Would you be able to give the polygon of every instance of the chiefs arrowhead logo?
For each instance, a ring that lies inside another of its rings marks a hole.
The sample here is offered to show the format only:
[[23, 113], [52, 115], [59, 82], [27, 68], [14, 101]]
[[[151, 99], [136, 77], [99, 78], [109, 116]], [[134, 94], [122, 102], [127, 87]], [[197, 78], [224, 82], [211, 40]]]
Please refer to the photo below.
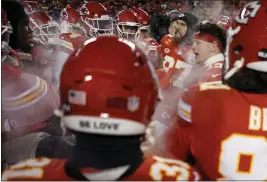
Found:
[[258, 1], [255, 1], [251, 2], [247, 4], [246, 5], [238, 16], [237, 15], [235, 19], [238, 23], [243, 24], [247, 24], [249, 19], [252, 18], [254, 18], [256, 15], [261, 6]]

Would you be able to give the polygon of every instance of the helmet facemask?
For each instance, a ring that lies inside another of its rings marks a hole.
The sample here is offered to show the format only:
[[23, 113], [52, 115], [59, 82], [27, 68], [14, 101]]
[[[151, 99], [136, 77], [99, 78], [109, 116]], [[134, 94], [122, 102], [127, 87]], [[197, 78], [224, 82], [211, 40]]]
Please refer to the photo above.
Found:
[[141, 26], [141, 24], [132, 22], [120, 22], [122, 23], [118, 23], [117, 28], [119, 35], [119, 37], [121, 37], [125, 38], [129, 40], [136, 40], [136, 37], [140, 37], [138, 35], [139, 32], [140, 34], [140, 30], [139, 30]]
[[38, 26], [35, 22], [34, 25], [36, 26], [32, 27], [34, 37], [41, 39], [42, 43], [47, 44], [58, 44], [58, 39], [60, 32], [60, 27], [57, 22], [52, 21], [50, 21], [46, 24], [45, 24]]
[[103, 15], [99, 18], [92, 18], [86, 17], [85, 20], [85, 24], [90, 27], [89, 33], [91, 37], [96, 37], [100, 35], [113, 35], [113, 31], [114, 29], [113, 24], [113, 20], [110, 16], [106, 15]]
[[60, 25], [60, 29], [61, 33], [76, 33], [80, 34], [84, 32], [86, 31], [81, 26], [79, 23], [75, 24], [67, 22], [68, 21], [63, 21]]

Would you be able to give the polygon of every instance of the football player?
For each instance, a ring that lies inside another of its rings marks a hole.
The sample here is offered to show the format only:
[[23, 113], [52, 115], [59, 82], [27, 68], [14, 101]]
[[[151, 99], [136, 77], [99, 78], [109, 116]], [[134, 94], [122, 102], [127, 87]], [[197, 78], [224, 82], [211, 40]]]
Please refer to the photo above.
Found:
[[37, 76], [29, 73], [23, 72], [21, 70], [8, 65], [2, 65], [1, 69], [2, 71], [2, 114], [6, 117], [1, 120], [2, 128], [1, 134], [2, 136], [2, 155], [1, 162], [4, 168], [8, 166], [27, 159], [40, 156], [64, 156], [61, 154], [69, 152], [67, 150], [62, 152], [59, 148], [65, 149], [69, 147], [69, 146], [65, 144], [64, 140], [54, 136], [59, 136], [62, 134], [58, 122], [52, 118], [53, 112], [59, 105], [59, 96], [53, 85]]
[[169, 14], [170, 23], [169, 30], [169, 34], [165, 35], [161, 40], [162, 52], [164, 58], [163, 67], [165, 71], [169, 70], [171, 68], [181, 69], [182, 68], [190, 68], [193, 66], [190, 64], [186, 63], [184, 59], [181, 55], [183, 54], [181, 47], [182, 44], [185, 43], [191, 39], [193, 34], [192, 30], [195, 25], [197, 21], [196, 17], [190, 13], [183, 13], [176, 11], [171, 11]]
[[198, 64], [203, 64], [202, 69], [203, 67], [203, 73], [200, 75], [199, 82], [216, 81], [220, 81], [221, 79], [222, 72], [222, 68], [224, 61], [224, 56], [223, 54], [225, 50], [226, 44], [226, 31], [215, 24], [207, 22], [208, 23], [201, 23], [197, 28], [197, 34], [196, 32], [194, 43], [192, 48], [195, 55], [197, 65]]
[[74, 52], [74, 50], [81, 46], [87, 39], [86, 34], [87, 34], [85, 30], [82, 26], [81, 18], [78, 11], [75, 9], [68, 6], [62, 10], [60, 14], [60, 21], [59, 19], [60, 24], [61, 32], [59, 35], [59, 48], [56, 54], [55, 59], [55, 63], [53, 66], [54, 79], [53, 82], [56, 87], [59, 87], [59, 76], [61, 72], [63, 66], [70, 54]]
[[52, 19], [46, 12], [40, 11], [34, 11], [28, 15], [30, 20], [29, 24], [29, 28], [33, 30], [33, 39], [35, 40], [34, 45], [31, 52], [32, 59], [27, 60], [23, 61], [26, 71], [37, 75], [46, 80], [51, 82], [53, 78], [53, 74], [52, 67], [54, 63], [57, 50], [57, 45], [59, 41], [58, 37], [60, 32], [59, 26], [57, 22]]
[[166, 134], [167, 147], [173, 156], [184, 159], [191, 153], [196, 160], [196, 165], [208, 180], [267, 180], [267, 139], [267, 51], [267, 10], [267, 1], [257, 1], [249, 2], [235, 19], [229, 30], [225, 69], [225, 73], [223, 77], [225, 84], [215, 83], [203, 83], [185, 92], [178, 102], [178, 125], [170, 129]]
[[116, 26], [118, 36], [121, 37], [128, 39], [128, 40], [135, 41], [140, 33], [140, 28], [144, 26], [143, 25], [140, 21], [137, 15], [134, 11], [130, 10], [124, 10], [120, 12], [119, 12], [117, 16], [117, 28]]
[[[226, 34], [224, 30], [215, 24], [206, 23], [204, 24], [200, 24], [197, 28], [197, 32], [195, 36], [195, 40], [192, 46], [182, 47], [184, 48], [180, 50], [186, 49], [183, 55], [190, 55], [186, 58], [188, 63], [190, 61], [190, 57], [194, 52], [195, 56], [195, 64], [186, 63], [192, 67], [180, 69], [175, 68], [171, 68], [166, 72], [162, 72], [164, 73], [158, 71], [159, 75], [161, 88], [163, 88], [164, 99], [158, 106], [155, 113], [154, 119], [159, 121], [159, 125], [163, 124], [167, 126], [176, 119], [177, 102], [179, 97], [184, 90], [193, 85], [197, 83], [219, 81], [221, 81], [222, 68], [224, 60], [224, 56], [222, 52], [225, 50], [226, 42]], [[157, 132], [159, 133], [163, 131]]]
[[141, 146], [146, 129], [151, 120], [155, 105], [160, 97], [157, 77], [152, 65], [140, 50], [134, 44], [127, 40], [113, 36], [101, 36], [96, 38], [90, 39], [85, 43], [84, 47], [77, 50], [71, 55], [64, 66], [61, 74], [60, 89], [62, 108], [56, 112], [61, 118], [62, 127], [66, 132], [71, 131], [76, 137], [75, 141], [68, 141], [74, 145], [72, 160], [67, 160], [43, 158], [31, 159], [17, 164], [11, 167], [3, 173], [2, 179], [5, 180], [157, 180], [199, 180], [199, 174], [187, 164], [181, 161], [153, 156], [144, 158]]
[[80, 17], [82, 21], [82, 25], [86, 31], [86, 36], [89, 37], [87, 38], [94, 37], [101, 35], [113, 35], [114, 26], [113, 23], [113, 19], [112, 17], [108, 15], [108, 11], [107, 10], [101, 3], [93, 1], [88, 1], [90, 2], [86, 2], [79, 7], [78, 10]]
[[144, 9], [138, 8], [131, 8], [131, 11], [133, 11], [135, 15], [136, 15], [138, 19], [140, 24], [142, 24], [142, 26], [138, 29], [136, 34], [135, 41], [137, 41], [139, 39], [144, 39], [148, 37], [149, 36], [148, 32], [149, 33], [150, 22], [150, 18], [146, 11], [142, 10]]
[[33, 39], [33, 33], [31, 29], [29, 27], [29, 21], [30, 21], [28, 16], [24, 10], [24, 7], [15, 1], [11, 1], [5, 0], [2, 3], [2, 8], [5, 10], [11, 25], [13, 31], [10, 35], [10, 39], [9, 46], [13, 48], [14, 49], [19, 49], [23, 52], [28, 53], [30, 52], [33, 46], [32, 47]]
[[[69, 145], [66, 145], [62, 138], [56, 137], [62, 134], [59, 123], [56, 121], [52, 122], [51, 117], [54, 113], [54, 109], [58, 108], [59, 104], [59, 95], [52, 84], [37, 76], [29, 73], [24, 72], [20, 69], [14, 68], [15, 65], [9, 63], [7, 59], [5, 59], [1, 67], [2, 73], [2, 106], [1, 110], [3, 115], [1, 123], [2, 127], [1, 136], [2, 134], [2, 154], [1, 163], [4, 168], [20, 161], [39, 156], [59, 156], [63, 157], [62, 154], [68, 152]], [[28, 38], [26, 32], [29, 28], [27, 16], [22, 5], [14, 1], [6, 1], [2, 4], [11, 17], [11, 21], [12, 27], [16, 27], [15, 34], [10, 34], [13, 36], [12, 43], [18, 42], [18, 46], [23, 43], [26, 47], [30, 42], [31, 33]], [[9, 24], [2, 24], [2, 31], [6, 33], [10, 32], [10, 27], [4, 27]], [[20, 19], [19, 15], [24, 15], [25, 19]], [[8, 20], [6, 15], [4, 19], [3, 23]], [[17, 62], [22, 57], [16, 57]], [[11, 52], [16, 55], [17, 52], [13, 52], [11, 48]], [[21, 35], [27, 36], [21, 39]], [[6, 37], [5, 41], [9, 42], [8, 38]]]

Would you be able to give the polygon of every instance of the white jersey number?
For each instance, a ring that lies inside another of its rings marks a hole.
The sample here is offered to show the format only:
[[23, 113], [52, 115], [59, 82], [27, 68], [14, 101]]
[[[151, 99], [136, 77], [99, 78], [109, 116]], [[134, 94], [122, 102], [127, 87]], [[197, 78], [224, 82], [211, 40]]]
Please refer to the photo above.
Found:
[[167, 55], [164, 57], [163, 66], [164, 70], [168, 71], [171, 68], [175, 68], [179, 69], [184, 68], [191, 68], [192, 66], [192, 65], [182, 61], [178, 60], [174, 60], [174, 58]]
[[42, 167], [46, 166], [47, 165], [51, 162], [51, 160], [47, 158], [42, 158], [38, 159], [31, 159], [21, 162], [10, 167], [11, 168], [5, 171], [4, 172], [2, 176], [2, 180], [7, 180], [11, 179], [12, 180], [26, 178], [31, 179], [35, 179], [37, 180], [42, 178], [44, 173]]
[[264, 137], [260, 137], [238, 134], [233, 134], [221, 143], [221, 150], [219, 160], [219, 171], [225, 180], [267, 180], [267, 139]]
[[[190, 167], [187, 163], [180, 161], [171, 159], [163, 158], [157, 156], [153, 156], [153, 157], [157, 162], [152, 165], [150, 169], [150, 175], [154, 181], [162, 181], [164, 176], [176, 178], [176, 180], [189, 180], [190, 176], [190, 171], [189, 173]], [[199, 177], [197, 173], [195, 173], [195, 180], [199, 180]]]

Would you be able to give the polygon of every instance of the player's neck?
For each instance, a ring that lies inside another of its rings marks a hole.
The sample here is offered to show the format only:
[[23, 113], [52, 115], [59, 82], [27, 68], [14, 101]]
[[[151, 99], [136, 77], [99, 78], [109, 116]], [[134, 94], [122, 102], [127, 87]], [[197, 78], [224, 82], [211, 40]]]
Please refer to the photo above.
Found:
[[73, 161], [80, 167], [86, 167], [102, 169], [112, 168], [125, 165], [132, 164], [141, 163], [143, 159], [143, 154], [140, 148], [140, 136], [130, 137], [107, 136], [95, 135], [86, 135], [80, 134], [76, 136], [77, 143], [74, 148], [73, 155]]

